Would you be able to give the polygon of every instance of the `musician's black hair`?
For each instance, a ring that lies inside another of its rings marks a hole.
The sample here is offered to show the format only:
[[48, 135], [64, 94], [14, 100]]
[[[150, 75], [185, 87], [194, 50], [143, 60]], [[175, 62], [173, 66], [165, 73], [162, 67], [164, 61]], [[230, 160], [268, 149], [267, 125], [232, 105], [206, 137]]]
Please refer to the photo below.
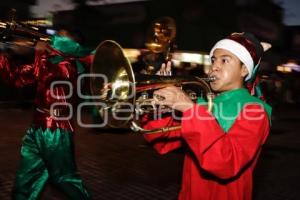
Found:
[[85, 38], [83, 34], [80, 29], [71, 25], [61, 25], [56, 28], [57, 31], [64, 30], [68, 32], [68, 33], [72, 38], [73, 39], [77, 42], [81, 44], [85, 44]]

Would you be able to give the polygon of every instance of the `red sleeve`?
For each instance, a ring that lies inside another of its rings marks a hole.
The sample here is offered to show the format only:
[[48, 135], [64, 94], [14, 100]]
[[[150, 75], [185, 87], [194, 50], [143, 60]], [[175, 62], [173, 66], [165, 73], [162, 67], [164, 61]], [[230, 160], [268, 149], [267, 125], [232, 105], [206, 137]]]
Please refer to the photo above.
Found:
[[247, 164], [253, 160], [265, 141], [269, 132], [269, 122], [267, 114], [261, 106], [257, 105], [249, 105], [245, 106], [229, 131], [226, 134], [212, 115], [208, 112], [204, 106], [195, 105], [194, 107], [184, 112], [184, 119], [182, 122], [182, 136], [194, 154], [200, 166], [205, 170], [221, 178], [230, 178], [238, 174]]
[[34, 83], [35, 80], [34, 75], [34, 65], [30, 64], [21, 65], [19, 66], [15, 66], [12, 61], [10, 61], [8, 57], [4, 54], [0, 54], [0, 74], [1, 80], [8, 84], [16, 86], [16, 87], [20, 87]]
[[[182, 143], [181, 136], [181, 131], [179, 130], [175, 130], [177, 131], [171, 131], [163, 133], [144, 134], [144, 138], [149, 142], [151, 143], [158, 153], [163, 154], [167, 153], [180, 147], [181, 147]], [[179, 125], [179, 122], [175, 122], [172, 117], [167, 117], [165, 118], [164, 118], [147, 122], [143, 127], [144, 129], [149, 130], [170, 126]]]
[[78, 60], [83, 63], [84, 63], [84, 65], [87, 71], [89, 72], [90, 70], [90, 68], [93, 62], [94, 56], [93, 54], [89, 55], [84, 57], [82, 57]]
[[[36, 51], [34, 65], [34, 73], [35, 77], [43, 77], [43, 79], [52, 80], [66, 80], [70, 81], [74, 79], [77, 75], [77, 70], [75, 60], [73, 57], [67, 57], [62, 53], [51, 47], [50, 47], [45, 51]], [[55, 56], [61, 57], [61, 60], [54, 62], [50, 60], [57, 57]]]

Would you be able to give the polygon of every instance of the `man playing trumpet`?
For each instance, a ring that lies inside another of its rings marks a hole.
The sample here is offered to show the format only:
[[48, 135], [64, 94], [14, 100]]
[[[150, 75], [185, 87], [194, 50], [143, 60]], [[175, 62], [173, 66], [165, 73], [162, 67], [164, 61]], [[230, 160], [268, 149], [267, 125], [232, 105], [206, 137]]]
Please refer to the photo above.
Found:
[[[179, 88], [172, 86], [155, 91], [155, 95], [163, 97], [155, 100], [156, 104], [169, 107], [182, 112], [181, 130], [155, 134], [144, 134], [146, 140], [150, 142], [161, 155], [185, 145], [186, 150], [183, 169], [182, 184], [179, 196], [179, 200], [252, 200], [252, 177], [254, 168], [261, 151], [261, 147], [265, 142], [269, 134], [271, 117], [271, 107], [259, 99], [249, 94], [248, 90], [244, 88], [244, 84], [251, 79], [257, 68], [263, 53], [269, 47], [261, 44], [251, 33], [235, 33], [216, 43], [210, 53], [212, 65], [209, 73], [209, 77], [214, 77], [214, 81], [210, 82], [210, 86], [216, 94], [211, 112], [208, 111], [204, 100], [198, 99], [197, 105]], [[171, 116], [161, 119], [145, 122], [144, 129], [153, 129], [178, 124]]]

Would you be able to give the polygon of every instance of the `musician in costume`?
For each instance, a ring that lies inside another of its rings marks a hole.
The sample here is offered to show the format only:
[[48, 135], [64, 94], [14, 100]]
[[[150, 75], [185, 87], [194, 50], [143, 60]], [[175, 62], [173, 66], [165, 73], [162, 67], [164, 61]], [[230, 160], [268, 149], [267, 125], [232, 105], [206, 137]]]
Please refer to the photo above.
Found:
[[182, 113], [182, 119], [178, 121], [171, 117], [145, 121], [144, 128], [149, 130], [167, 126], [181, 124], [181, 130], [170, 131], [165, 133], [145, 134], [144, 136], [160, 154], [165, 154], [182, 146], [186, 146], [181, 188], [178, 199], [185, 200], [252, 200], [252, 182], [253, 171], [263, 146], [269, 134], [271, 117], [271, 107], [259, 98], [252, 96], [246, 88], [245, 83], [253, 79], [263, 53], [269, 47], [260, 43], [255, 36], [249, 33], [235, 33], [217, 42], [210, 52], [210, 56], [212, 64], [209, 75], [215, 79], [210, 85], [216, 96], [213, 101], [212, 112], [208, 111], [206, 101], [199, 98], [196, 104], [181, 90], [173, 85], [153, 92], [159, 97], [155, 100], [156, 104], [170, 107]]
[[[91, 65], [92, 59], [91, 51], [83, 47], [76, 41], [78, 34], [68, 30], [60, 32], [63, 34], [51, 36], [50, 43], [38, 42], [35, 47], [35, 56], [33, 64], [16, 65], [14, 60], [3, 51], [0, 55], [0, 74], [2, 80], [17, 87], [20, 87], [31, 84], [36, 84], [36, 96], [34, 102], [36, 108], [34, 114], [33, 122], [27, 130], [25, 135], [22, 141], [20, 166], [17, 171], [15, 183], [12, 195], [13, 199], [22, 200], [22, 199], [31, 200], [38, 199], [47, 181], [52, 183], [65, 193], [68, 198], [73, 199], [90, 199], [91, 197], [78, 174], [74, 157], [74, 146], [73, 142], [74, 134], [74, 129], [70, 117], [71, 105], [75, 105], [76, 101], [75, 97], [77, 80], [78, 75], [82, 73]], [[60, 83], [55, 84], [55, 81], [64, 81]]]

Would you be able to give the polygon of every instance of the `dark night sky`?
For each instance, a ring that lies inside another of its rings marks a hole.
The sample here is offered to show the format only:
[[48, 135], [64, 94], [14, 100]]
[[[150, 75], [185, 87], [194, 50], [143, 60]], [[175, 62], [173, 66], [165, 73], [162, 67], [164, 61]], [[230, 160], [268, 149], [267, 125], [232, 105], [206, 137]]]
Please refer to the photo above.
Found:
[[[46, 0], [36, 0], [37, 3], [38, 4], [31, 7], [31, 11], [34, 17], [46, 17], [49, 12], [64, 10], [70, 10], [74, 8], [76, 6], [75, 5], [72, 0], [50, 0], [52, 1]], [[121, 3], [130, 2], [147, 1], [145, 0], [88, 0], [86, 1], [88, 5], [101, 5], [106, 4]]]
[[300, 1], [298, 0], [273, 0], [274, 2], [279, 4], [280, 5], [284, 8], [284, 21], [285, 25], [291, 26], [300, 25]]
[[[31, 12], [33, 13], [34, 17], [46, 17], [49, 12], [51, 11], [64, 10], [68, 10], [73, 9], [75, 5], [72, 2], [72, 0], [37, 0], [37, 5], [31, 7]], [[296, 25], [300, 25], [300, 1], [298, 0], [273, 0], [274, 2], [278, 4], [284, 8], [284, 21], [285, 25], [291, 26]], [[90, 4], [93, 2], [97, 4], [101, 4], [120, 3], [135, 1], [147, 1], [145, 0], [104, 0], [106, 1], [100, 0], [87, 0], [87, 3]], [[246, 2], [250, 0], [248, 0], [241, 0], [239, 1]]]

